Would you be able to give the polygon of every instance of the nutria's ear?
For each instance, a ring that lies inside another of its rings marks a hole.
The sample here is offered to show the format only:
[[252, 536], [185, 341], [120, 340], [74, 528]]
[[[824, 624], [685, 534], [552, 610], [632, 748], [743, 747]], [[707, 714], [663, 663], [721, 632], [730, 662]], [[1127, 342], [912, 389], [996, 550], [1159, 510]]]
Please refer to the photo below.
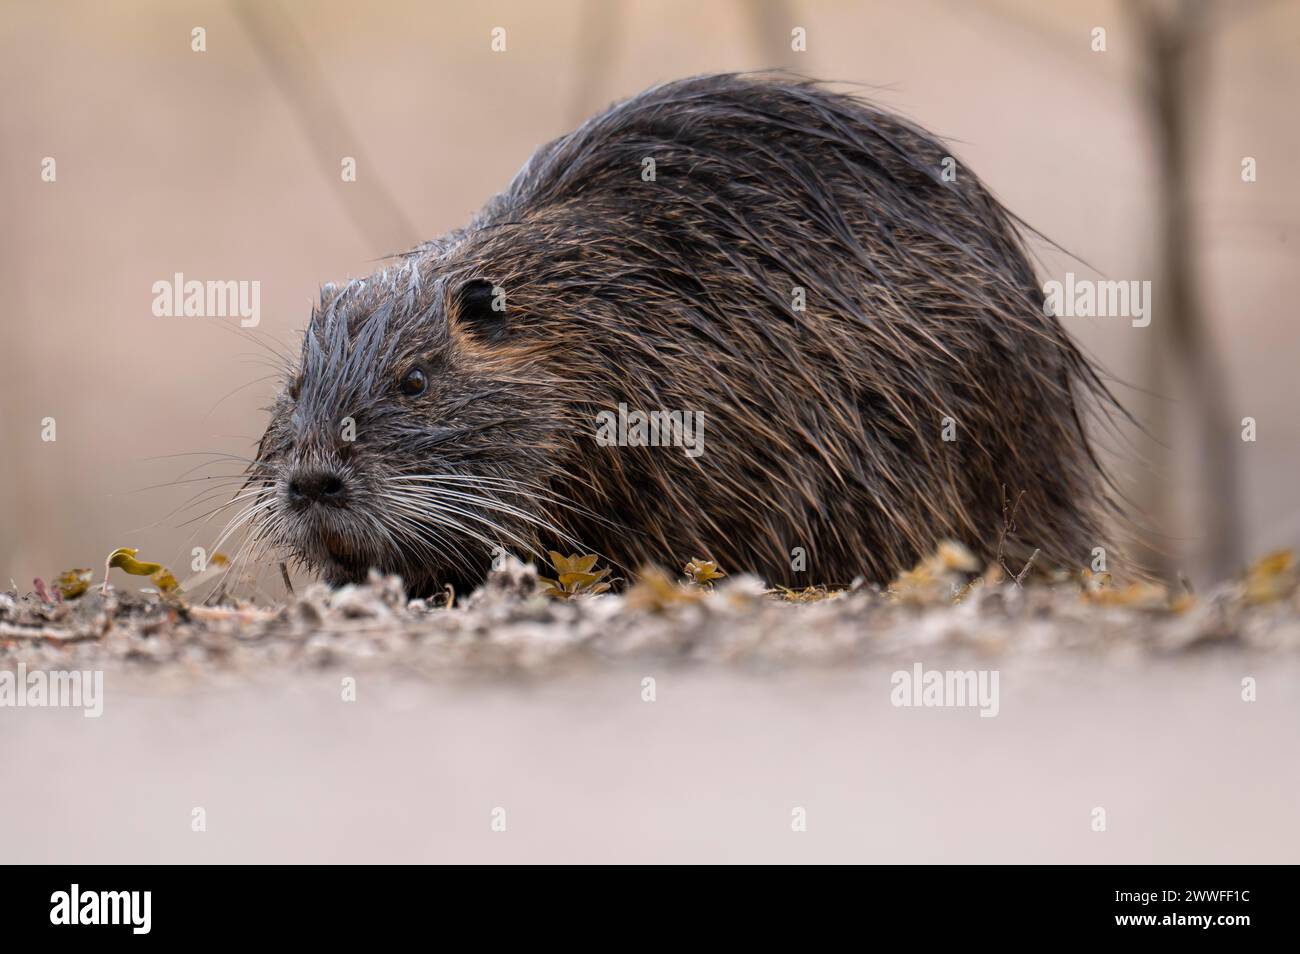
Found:
[[457, 290], [455, 296], [455, 316], [460, 326], [467, 332], [484, 341], [498, 341], [504, 338], [508, 331], [508, 316], [505, 290], [484, 279], [474, 279], [464, 282]]

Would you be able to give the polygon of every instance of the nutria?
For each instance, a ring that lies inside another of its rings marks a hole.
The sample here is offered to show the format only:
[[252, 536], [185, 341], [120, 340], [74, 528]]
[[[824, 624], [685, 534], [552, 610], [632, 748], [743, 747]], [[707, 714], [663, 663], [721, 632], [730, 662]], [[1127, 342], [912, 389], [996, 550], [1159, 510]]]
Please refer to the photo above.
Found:
[[[879, 107], [800, 78], [715, 74], [660, 85], [611, 108], [542, 148], [467, 227], [413, 249], [376, 275], [324, 290], [252, 466], [257, 532], [337, 583], [362, 578], [370, 567], [402, 575], [413, 594], [451, 584], [462, 591], [482, 580], [496, 546], [528, 558], [552, 549], [598, 554], [625, 571], [650, 563], [678, 567], [695, 556], [784, 585], [888, 580], [949, 538], [962, 542], [983, 560], [1010, 559], [1018, 568], [1037, 548], [1040, 566], [1080, 567], [1105, 540], [1102, 521], [1113, 500], [1082, 423], [1086, 411], [1112, 402], [1096, 370], [1049, 315], [1012, 215], [933, 136]], [[676, 412], [681, 429], [656, 432], [668, 446], [649, 446], [638, 426], [650, 412]]]

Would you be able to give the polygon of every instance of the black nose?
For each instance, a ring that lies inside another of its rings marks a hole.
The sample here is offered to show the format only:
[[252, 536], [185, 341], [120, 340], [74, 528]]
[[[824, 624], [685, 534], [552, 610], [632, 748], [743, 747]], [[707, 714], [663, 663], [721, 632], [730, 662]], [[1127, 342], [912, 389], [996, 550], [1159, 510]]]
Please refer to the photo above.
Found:
[[288, 486], [289, 497], [295, 501], [306, 502], [341, 503], [345, 496], [345, 486], [341, 478], [333, 471], [302, 471], [294, 475]]

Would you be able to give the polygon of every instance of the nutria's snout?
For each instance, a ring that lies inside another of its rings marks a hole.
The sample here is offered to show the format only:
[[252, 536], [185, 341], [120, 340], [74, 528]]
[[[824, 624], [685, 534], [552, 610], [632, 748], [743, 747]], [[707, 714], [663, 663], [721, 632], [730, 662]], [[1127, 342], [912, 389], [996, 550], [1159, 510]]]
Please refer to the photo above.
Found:
[[283, 541], [304, 559], [320, 568], [327, 582], [334, 586], [363, 580], [371, 566], [380, 567], [387, 561], [365, 532], [365, 515], [359, 510], [366, 498], [360, 476], [341, 467], [311, 462], [289, 464], [276, 484], [275, 496], [270, 508], [281, 524]]
[[319, 469], [299, 469], [288, 480], [286, 493], [290, 503], [300, 510], [309, 509], [315, 505], [341, 507], [347, 503], [347, 488], [342, 478], [336, 471]]

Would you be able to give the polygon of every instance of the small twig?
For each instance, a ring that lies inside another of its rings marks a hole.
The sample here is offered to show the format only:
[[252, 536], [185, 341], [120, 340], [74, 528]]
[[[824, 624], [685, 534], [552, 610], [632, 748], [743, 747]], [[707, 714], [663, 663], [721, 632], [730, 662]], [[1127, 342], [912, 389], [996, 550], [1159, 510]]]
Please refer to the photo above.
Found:
[[1040, 550], [1036, 547], [1019, 574], [1015, 578], [1016, 587], [1020, 587], [1025, 576], [1026, 576], [1035, 560], [1039, 554]]
[[1004, 522], [1000, 534], [996, 554], [998, 562], [1007, 576], [1014, 576], [1005, 562], [1004, 550], [1006, 541], [1009, 534], [1014, 534], [1015, 528], [1015, 515], [1026, 491], [1021, 491], [1008, 512], [1008, 505], [1006, 495], [1006, 485], [1002, 485]]
[[281, 560], [279, 567], [284, 584], [290, 596], [293, 597], [296, 595], [288, 573], [286, 563]]
[[253, 607], [232, 608], [191, 605], [186, 608], [189, 616], [194, 619], [213, 621], [235, 620], [241, 623], [266, 622], [273, 619], [278, 615], [278, 611], [261, 609]]
[[73, 638], [74, 634], [66, 630], [44, 627], [35, 628], [15, 625], [0, 622], [0, 637], [40, 639], [49, 639], [59, 641], [65, 641]]
[[38, 577], [33, 580], [33, 587], [38, 597], [43, 603], [52, 605], [63, 602], [61, 591], [56, 590], [51, 592], [42, 578]]

